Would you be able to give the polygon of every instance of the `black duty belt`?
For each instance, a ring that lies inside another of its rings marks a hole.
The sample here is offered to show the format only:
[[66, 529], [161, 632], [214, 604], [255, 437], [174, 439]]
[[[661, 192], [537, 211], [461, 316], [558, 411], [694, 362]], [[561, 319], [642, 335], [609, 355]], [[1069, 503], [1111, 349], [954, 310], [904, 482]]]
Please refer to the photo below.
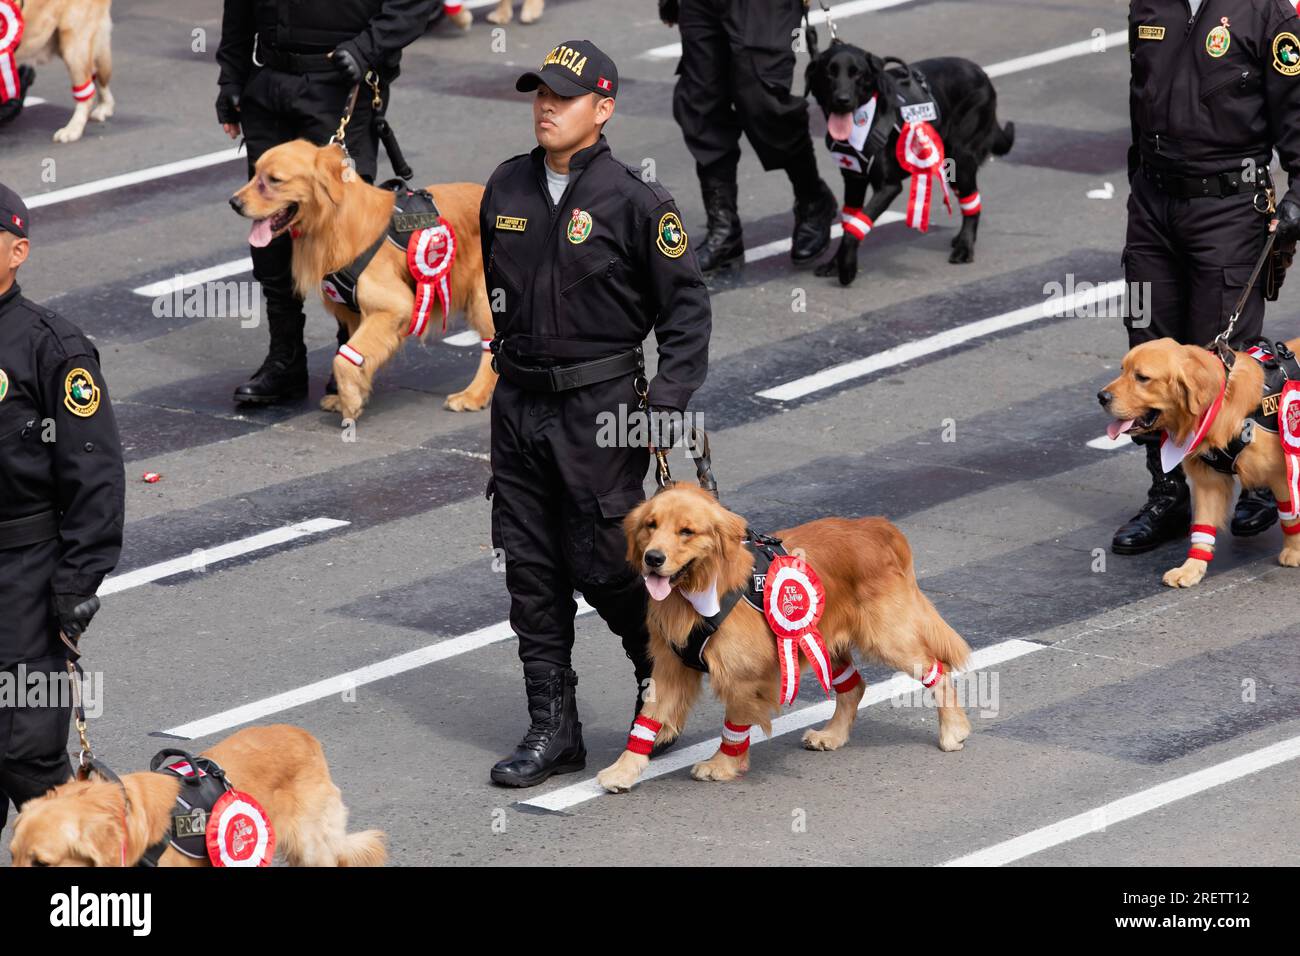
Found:
[[533, 367], [520, 364], [510, 357], [504, 348], [496, 348], [493, 363], [494, 369], [511, 384], [530, 391], [551, 392], [567, 391], [614, 379], [627, 374], [644, 370], [643, 349], [638, 346], [617, 355], [582, 363], [550, 367]]
[[280, 49], [270, 44], [262, 42], [257, 44], [254, 51], [254, 63], [277, 71], [298, 74], [333, 72], [337, 69], [327, 52], [313, 53], [296, 52]]
[[1140, 168], [1144, 178], [1160, 191], [1174, 198], [1195, 198], [1210, 197], [1221, 198], [1268, 188], [1272, 183], [1266, 171], [1257, 171], [1254, 182], [1244, 179], [1241, 169], [1201, 176], [1179, 174], [1153, 168], [1145, 164]]
[[24, 547], [54, 539], [59, 536], [59, 525], [56, 513], [52, 510], [25, 517], [0, 522], [0, 550]]

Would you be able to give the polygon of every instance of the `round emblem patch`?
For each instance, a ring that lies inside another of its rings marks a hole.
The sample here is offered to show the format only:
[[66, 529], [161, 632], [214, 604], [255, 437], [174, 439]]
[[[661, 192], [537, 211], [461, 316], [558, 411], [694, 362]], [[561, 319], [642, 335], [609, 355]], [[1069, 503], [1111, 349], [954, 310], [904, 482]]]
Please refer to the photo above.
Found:
[[572, 243], [577, 244], [586, 240], [591, 233], [593, 222], [591, 215], [587, 211], [574, 208], [571, 219], [567, 229], [567, 238]]
[[0, 369], [0, 401], [3, 401], [7, 394], [9, 387], [9, 380], [6, 372], [2, 369]]
[[269, 865], [273, 857], [275, 845], [274, 830], [262, 807], [248, 794], [235, 790], [224, 793], [216, 802], [210, 812], [206, 836], [209, 859], [216, 867], [261, 867]]
[[659, 222], [656, 243], [662, 254], [671, 258], [680, 257], [685, 251], [687, 247], [687, 235], [677, 214], [670, 212], [663, 215]]
[[1288, 381], [1284, 387], [1278, 407], [1279, 438], [1284, 452], [1294, 455], [1300, 453], [1300, 382]]
[[1220, 58], [1228, 51], [1231, 41], [1231, 37], [1225, 21], [1212, 29], [1206, 36], [1205, 47], [1207, 54], [1213, 58]]
[[1293, 76], [1300, 73], [1300, 39], [1290, 32], [1278, 33], [1272, 43], [1273, 63], [1275, 70], [1284, 75]]
[[80, 417], [90, 417], [98, 410], [101, 399], [101, 392], [90, 373], [83, 368], [74, 368], [65, 378], [65, 393], [64, 404], [69, 411]]

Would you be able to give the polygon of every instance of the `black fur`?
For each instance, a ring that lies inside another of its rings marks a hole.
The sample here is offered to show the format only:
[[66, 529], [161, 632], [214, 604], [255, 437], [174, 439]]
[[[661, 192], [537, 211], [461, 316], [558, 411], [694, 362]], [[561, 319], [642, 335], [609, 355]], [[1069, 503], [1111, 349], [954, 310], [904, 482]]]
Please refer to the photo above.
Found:
[[[913, 64], [926, 77], [940, 114], [936, 129], [944, 144], [945, 156], [955, 162], [954, 200], [977, 191], [977, 170], [990, 156], [1007, 154], [1014, 140], [1014, 124], [999, 125], [996, 114], [996, 92], [987, 74], [976, 64], [963, 58], [945, 57], [919, 61]], [[877, 77], [885, 65], [881, 58], [850, 44], [836, 41], [808, 64], [805, 75], [806, 87], [826, 114], [851, 112], [877, 92]], [[862, 207], [869, 218], [875, 221], [902, 191], [902, 183], [909, 175], [898, 163], [895, 153], [898, 135], [895, 131], [867, 175], [843, 169], [846, 207]], [[846, 232], [834, 256], [815, 269], [818, 276], [837, 275], [842, 286], [850, 284], [856, 276], [858, 241]], [[963, 218], [961, 230], [952, 240], [951, 264], [973, 262], [979, 214]], [[867, 184], [872, 186], [871, 201], [865, 204]]]

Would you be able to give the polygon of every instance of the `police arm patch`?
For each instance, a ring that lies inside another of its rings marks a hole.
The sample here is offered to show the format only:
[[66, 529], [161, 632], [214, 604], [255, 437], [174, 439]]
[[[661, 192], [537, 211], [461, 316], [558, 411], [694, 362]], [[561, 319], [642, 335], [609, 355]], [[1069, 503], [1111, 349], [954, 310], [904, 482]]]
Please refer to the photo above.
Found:
[[687, 249], [687, 236], [679, 217], [675, 212], [664, 213], [659, 221], [656, 239], [656, 245], [662, 254], [671, 258], [679, 258]]
[[1282, 75], [1293, 76], [1300, 74], [1300, 40], [1292, 32], [1286, 31], [1276, 35], [1272, 43], [1273, 65], [1274, 69]]
[[72, 414], [85, 418], [94, 415], [100, 406], [101, 392], [90, 372], [81, 367], [71, 370], [65, 379], [65, 406]]

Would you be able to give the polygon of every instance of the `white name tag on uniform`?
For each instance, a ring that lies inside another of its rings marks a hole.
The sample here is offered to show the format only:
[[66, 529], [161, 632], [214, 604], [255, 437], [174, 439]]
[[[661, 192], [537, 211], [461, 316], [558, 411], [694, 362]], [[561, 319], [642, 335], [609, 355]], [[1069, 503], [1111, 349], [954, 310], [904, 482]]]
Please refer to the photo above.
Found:
[[923, 121], [936, 121], [937, 113], [933, 100], [928, 102], [902, 106], [900, 112], [904, 122], [911, 123]]

